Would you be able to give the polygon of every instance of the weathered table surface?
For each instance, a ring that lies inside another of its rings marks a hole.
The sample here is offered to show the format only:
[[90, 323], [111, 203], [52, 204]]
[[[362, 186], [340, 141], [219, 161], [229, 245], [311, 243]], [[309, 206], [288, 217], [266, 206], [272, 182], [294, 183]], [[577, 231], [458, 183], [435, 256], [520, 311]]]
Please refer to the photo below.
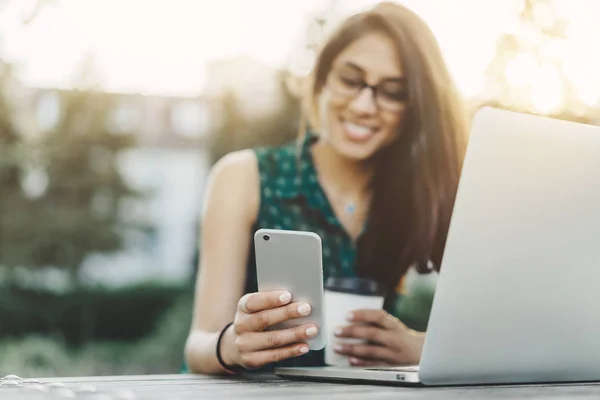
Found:
[[289, 400], [310, 398], [323, 399], [440, 399], [472, 399], [476, 398], [519, 399], [561, 399], [600, 398], [600, 384], [539, 385], [492, 387], [415, 388], [391, 386], [339, 383], [325, 383], [290, 381], [267, 375], [251, 378], [225, 378], [190, 375], [146, 375], [140, 376], [86, 377], [40, 379], [40, 384], [30, 381], [21, 381], [20, 385], [14, 384], [0, 385], [0, 400], [7, 400], [50, 400], [70, 399], [103, 400], [151, 400], [234, 399], [255, 399], [284, 398]]

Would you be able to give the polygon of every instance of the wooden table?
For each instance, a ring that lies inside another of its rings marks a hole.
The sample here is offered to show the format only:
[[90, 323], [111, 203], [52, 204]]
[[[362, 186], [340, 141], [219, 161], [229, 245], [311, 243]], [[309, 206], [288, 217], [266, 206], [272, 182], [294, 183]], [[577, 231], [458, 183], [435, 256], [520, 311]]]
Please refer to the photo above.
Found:
[[251, 378], [222, 378], [188, 375], [147, 375], [141, 376], [91, 377], [40, 379], [41, 383], [37, 385], [31, 381], [22, 381], [21, 385], [10, 385], [0, 386], [0, 400], [46, 400], [75, 399], [98, 400], [159, 400], [226, 399], [284, 399], [288, 400], [303, 399], [366, 399], [370, 400], [389, 399], [474, 399], [478, 398], [493, 399], [600, 399], [600, 384], [511, 386], [507, 387], [418, 388], [397, 387], [376, 385], [329, 383], [290, 381], [266, 375]]

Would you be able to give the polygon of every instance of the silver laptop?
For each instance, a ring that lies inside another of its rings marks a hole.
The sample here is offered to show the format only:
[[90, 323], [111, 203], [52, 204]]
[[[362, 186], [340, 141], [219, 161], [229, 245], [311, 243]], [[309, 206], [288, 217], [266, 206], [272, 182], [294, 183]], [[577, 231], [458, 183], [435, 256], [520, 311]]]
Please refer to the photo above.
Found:
[[433, 386], [456, 385], [584, 382], [600, 380], [600, 314], [597, 310], [600, 300], [600, 127], [505, 111], [485, 107], [475, 116], [432, 309], [420, 365], [415, 367], [388, 368], [326, 367], [280, 368], [275, 371], [280, 376], [308, 379], [349, 380]]

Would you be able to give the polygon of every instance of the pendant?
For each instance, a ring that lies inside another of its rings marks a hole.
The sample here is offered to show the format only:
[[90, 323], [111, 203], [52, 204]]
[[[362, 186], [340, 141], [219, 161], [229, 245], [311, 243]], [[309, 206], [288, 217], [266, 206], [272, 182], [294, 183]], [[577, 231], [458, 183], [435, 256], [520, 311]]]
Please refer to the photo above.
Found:
[[351, 204], [346, 206], [346, 213], [352, 214], [354, 213], [356, 208], [354, 204]]

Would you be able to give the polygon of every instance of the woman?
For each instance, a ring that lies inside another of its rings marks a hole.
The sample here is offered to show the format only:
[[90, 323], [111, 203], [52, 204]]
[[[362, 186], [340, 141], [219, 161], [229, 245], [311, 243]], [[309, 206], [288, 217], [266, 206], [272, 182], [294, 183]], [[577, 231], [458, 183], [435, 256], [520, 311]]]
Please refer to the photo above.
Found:
[[[336, 351], [347, 356], [354, 365], [389, 365], [419, 363], [425, 333], [413, 330], [406, 322], [407, 302], [397, 300], [406, 289], [406, 277], [415, 272], [425, 274], [439, 267], [462, 163], [466, 128], [459, 100], [433, 34], [416, 14], [395, 3], [381, 3], [369, 11], [355, 15], [344, 22], [322, 48], [312, 75], [309, 102], [311, 129], [295, 144], [279, 148], [247, 150], [230, 154], [218, 162], [212, 171], [203, 216], [202, 251], [192, 326], [186, 347], [186, 359], [191, 372], [216, 374], [246, 368], [254, 369], [278, 364], [314, 365], [323, 363], [320, 353], [308, 353], [304, 341], [317, 331], [314, 325], [273, 332], [264, 331], [272, 324], [311, 313], [308, 304], [290, 304], [290, 294], [281, 292], [257, 293], [252, 236], [257, 228], [307, 230], [316, 232], [323, 238], [324, 276], [337, 275], [370, 277], [383, 286], [388, 294], [384, 310], [358, 310], [338, 336], [368, 339], [368, 344], [336, 347]], [[429, 316], [426, 310], [421, 313], [422, 320]]]

